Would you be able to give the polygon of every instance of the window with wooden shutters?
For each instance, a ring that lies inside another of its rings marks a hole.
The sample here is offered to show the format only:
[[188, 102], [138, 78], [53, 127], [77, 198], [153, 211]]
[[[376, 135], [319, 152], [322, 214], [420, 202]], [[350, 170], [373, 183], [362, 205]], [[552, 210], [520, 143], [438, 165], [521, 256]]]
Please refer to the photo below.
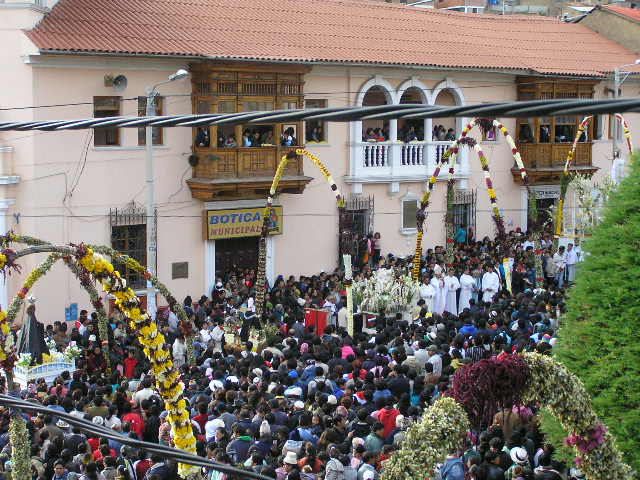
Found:
[[[94, 118], [102, 118], [120, 116], [122, 96], [96, 96], [94, 99]], [[115, 127], [106, 127], [104, 128], [98, 128], [94, 129], [94, 146], [120, 146], [120, 129]]]

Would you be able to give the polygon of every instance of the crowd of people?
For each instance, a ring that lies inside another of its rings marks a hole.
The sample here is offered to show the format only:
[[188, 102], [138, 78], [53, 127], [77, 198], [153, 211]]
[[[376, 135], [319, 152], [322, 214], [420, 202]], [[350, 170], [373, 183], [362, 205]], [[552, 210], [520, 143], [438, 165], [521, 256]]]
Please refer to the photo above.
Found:
[[[268, 290], [263, 321], [256, 319], [255, 271], [231, 271], [218, 278], [214, 290], [194, 301], [188, 296], [183, 303], [198, 332], [194, 341], [195, 363], [191, 363], [176, 314], [168, 309], [156, 318], [172, 349], [175, 364], [179, 365], [201, 456], [281, 480], [377, 480], [410, 427], [435, 400], [446, 394], [456, 369], [487, 358], [500, 358], [523, 351], [552, 352], [563, 304], [565, 285], [574, 279], [576, 247], [553, 253], [549, 237], [544, 237], [546, 285], [536, 285], [531, 239], [518, 231], [509, 233], [510, 251], [487, 238], [477, 243], [467, 228], [456, 232], [453, 269], [444, 272], [445, 252], [441, 246], [427, 251], [421, 266], [420, 299], [411, 306], [411, 317], [381, 312], [373, 320], [360, 318], [353, 336], [347, 332], [344, 281], [342, 270], [309, 276], [278, 277]], [[111, 315], [109, 338], [100, 338], [96, 315], [83, 310], [76, 325], [56, 321], [45, 333], [62, 350], [73, 341], [82, 351], [75, 372], [63, 374], [50, 385], [41, 379], [24, 386], [1, 386], [12, 394], [111, 428], [124, 436], [171, 446], [173, 441], [162, 402], [136, 336], [117, 313]], [[493, 422], [470, 434], [457, 452], [445, 458], [437, 476], [442, 480], [560, 480], [569, 475], [581, 479], [581, 473], [557, 461], [553, 446], [544, 441], [535, 404], [497, 411]], [[31, 461], [34, 480], [166, 480], [178, 478], [175, 461], [89, 434], [51, 415], [26, 416], [31, 440]], [[409, 274], [412, 260], [381, 254], [380, 235], [371, 238], [372, 254], [359, 263], [356, 280], [378, 268], [390, 268]], [[0, 475], [10, 479], [11, 461], [7, 431], [9, 411], [0, 414]], [[306, 307], [327, 309], [330, 322], [322, 332], [304, 323]], [[259, 347], [248, 340], [248, 326], [261, 324], [272, 332]], [[230, 342], [229, 325], [240, 324], [242, 343]], [[202, 473], [210, 480], [235, 478], [207, 468]]]
[[[247, 148], [251, 147], [274, 146], [278, 144], [281, 146], [295, 146], [298, 144], [294, 127], [289, 126], [284, 130], [277, 142], [274, 136], [274, 132], [273, 127], [256, 129], [244, 129], [239, 143], [234, 132], [225, 133], [222, 129], [218, 132], [217, 145], [218, 148], [236, 148], [240, 147]], [[197, 147], [207, 148], [211, 146], [210, 133], [208, 128], [202, 127], [198, 127], [196, 137], [194, 142]], [[322, 132], [317, 129], [312, 132], [315, 136], [321, 136]]]

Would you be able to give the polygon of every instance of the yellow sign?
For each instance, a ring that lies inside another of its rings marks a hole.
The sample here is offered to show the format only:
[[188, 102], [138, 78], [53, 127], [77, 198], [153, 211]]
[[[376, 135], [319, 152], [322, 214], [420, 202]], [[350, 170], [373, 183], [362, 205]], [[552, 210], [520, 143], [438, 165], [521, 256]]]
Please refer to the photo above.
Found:
[[[208, 240], [247, 237], [260, 235], [263, 223], [263, 207], [238, 209], [220, 210], [206, 211], [206, 231]], [[282, 234], [283, 207], [279, 206], [273, 206], [269, 218], [269, 235]]]

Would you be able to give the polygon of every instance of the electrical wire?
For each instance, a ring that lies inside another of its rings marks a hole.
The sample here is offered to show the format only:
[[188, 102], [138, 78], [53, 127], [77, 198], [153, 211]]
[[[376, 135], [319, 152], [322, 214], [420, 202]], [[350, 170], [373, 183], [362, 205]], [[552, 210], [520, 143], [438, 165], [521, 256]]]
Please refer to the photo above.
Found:
[[[90, 105], [95, 105], [93, 101], [86, 101], [58, 104], [53, 104], [29, 106], [7, 107], [0, 108], [1, 111], [40, 109], [66, 107]], [[478, 85], [458, 86], [459, 89], [464, 90], [483, 88], [491, 88], [509, 86], [515, 86], [516, 84], [512, 82], [504, 81], [506, 82], [500, 82]], [[326, 91], [312, 92], [304, 91], [304, 96], [315, 95], [332, 95], [359, 94], [362, 90], [333, 90], [331, 91]], [[188, 97], [192, 98], [212, 96], [210, 95], [195, 93], [189, 93], [185, 94], [170, 94], [160, 95], [164, 98], [177, 97]], [[554, 83], [554, 80], [542, 81], [523, 82], [519, 82], [517, 86], [528, 85], [541, 85]], [[119, 98], [116, 100], [120, 102], [133, 101], [138, 101], [139, 97], [129, 97], [127, 98]], [[447, 87], [439, 90], [442, 91], [447, 90]], [[568, 77], [567, 80], [571, 80], [574, 78]], [[406, 92], [412, 87], [403, 90]], [[575, 77], [575, 79], [580, 79], [583, 77]], [[429, 90], [435, 90], [435, 87]]]
[[94, 435], [118, 441], [120, 443], [168, 458], [174, 459], [180, 463], [209, 468], [225, 473], [258, 480], [271, 480], [269, 477], [228, 465], [214, 462], [198, 456], [169, 447], [127, 437], [103, 426], [99, 426], [88, 421], [66, 413], [6, 395], [0, 395], [0, 405], [23, 412], [47, 414], [63, 420], [68, 423]]
[[0, 122], [0, 131], [31, 130], [57, 131], [102, 128], [139, 128], [148, 126], [159, 127], [187, 127], [191, 128], [199, 126], [268, 123], [279, 123], [309, 120], [318, 120], [340, 122], [348, 122], [362, 120], [445, 118], [450, 117], [488, 117], [511, 118], [534, 116], [550, 116], [611, 113], [640, 112], [640, 98], [628, 99], [586, 99], [540, 100], [521, 102], [511, 102], [457, 106], [446, 106], [415, 104], [383, 105], [376, 106], [311, 109], [280, 110], [224, 114], [176, 115], [141, 117], [116, 117], [90, 118], [79, 120], [56, 120], [31, 122]]

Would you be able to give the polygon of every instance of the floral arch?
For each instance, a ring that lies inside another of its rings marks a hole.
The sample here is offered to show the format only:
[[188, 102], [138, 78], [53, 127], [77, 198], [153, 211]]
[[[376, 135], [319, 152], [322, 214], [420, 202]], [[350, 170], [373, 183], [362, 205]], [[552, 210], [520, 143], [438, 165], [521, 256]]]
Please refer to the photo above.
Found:
[[304, 149], [296, 149], [295, 153], [289, 152], [281, 158], [275, 173], [263, 213], [263, 223], [259, 240], [258, 267], [256, 277], [256, 311], [258, 318], [261, 318], [264, 306], [266, 287], [266, 257], [267, 253], [266, 240], [269, 234], [269, 223], [270, 213], [274, 199], [277, 195], [277, 191], [281, 178], [285, 171], [289, 160], [297, 156], [305, 156], [311, 160], [321, 172], [335, 196], [340, 217], [345, 208], [345, 201], [335, 181], [330, 172], [318, 156]]
[[[555, 223], [555, 242], [557, 243], [562, 233], [563, 219], [563, 209], [569, 184], [573, 178], [570, 169], [573, 163], [578, 142], [586, 130], [593, 119], [593, 116], [585, 116], [579, 126], [571, 148], [567, 156], [561, 179], [561, 183], [560, 196], [557, 209]], [[623, 127], [623, 133], [627, 146], [629, 154], [633, 154], [633, 148], [631, 130], [629, 125], [625, 118], [620, 114], [615, 114], [615, 119]]]
[[493, 218], [499, 238], [505, 238], [504, 223], [498, 207], [497, 195], [491, 179], [488, 159], [475, 139], [468, 136], [472, 129], [476, 127], [487, 133], [492, 127], [499, 131], [505, 137], [524, 182], [528, 189], [528, 177], [520, 154], [512, 137], [504, 125], [496, 120], [491, 120], [480, 118], [475, 118], [462, 130], [461, 135], [447, 150], [443, 156], [441, 164], [436, 164], [435, 170], [428, 181], [426, 190], [422, 198], [416, 215], [417, 227], [416, 247], [415, 251], [412, 275], [415, 281], [419, 280], [422, 251], [422, 243], [424, 232], [424, 226], [431, 195], [442, 169], [448, 167], [447, 194], [446, 235], [447, 261], [448, 266], [452, 263], [453, 247], [453, 194], [455, 166], [457, 156], [461, 147], [466, 146], [476, 151], [483, 171], [488, 194], [492, 209]]
[[[0, 239], [0, 244], [6, 247], [13, 242], [31, 245], [23, 250], [15, 251], [5, 247], [0, 254], [0, 270], [5, 274], [12, 270], [20, 268], [16, 262], [19, 258], [36, 253], [51, 253], [47, 260], [52, 264], [59, 258], [65, 258], [79, 272], [79, 278], [85, 278], [87, 283], [98, 282], [102, 285], [103, 290], [115, 298], [115, 304], [129, 321], [129, 325], [136, 333], [145, 355], [150, 362], [156, 382], [156, 386], [164, 401], [175, 444], [178, 449], [191, 453], [196, 453], [196, 439], [193, 433], [187, 401], [183, 398], [184, 385], [180, 379], [179, 371], [172, 362], [170, 347], [154, 321], [141, 307], [139, 299], [112, 264], [103, 254], [110, 255], [112, 259], [145, 275], [168, 300], [173, 298], [163, 284], [135, 260], [108, 247], [93, 247], [85, 245], [53, 245], [35, 238], [17, 236], [10, 233]], [[0, 311], [0, 352], [9, 359], [13, 352], [13, 345], [7, 340], [11, 338], [7, 313]], [[199, 474], [199, 468], [180, 463], [179, 472], [182, 477], [189, 478]], [[25, 435], [26, 431], [18, 416], [13, 416], [11, 422], [16, 424], [11, 430], [14, 435]], [[34, 279], [30, 286], [47, 271], [43, 271], [28, 277]], [[7, 372], [14, 366], [4, 361], [3, 366]], [[183, 310], [181, 315], [186, 316]]]
[[533, 353], [513, 354], [503, 360], [485, 360], [457, 369], [449, 395], [438, 400], [423, 415], [420, 421], [410, 427], [401, 448], [385, 464], [381, 480], [391, 480], [397, 478], [433, 478], [438, 463], [442, 463], [447, 455], [461, 445], [471, 425], [478, 425], [500, 409], [529, 405], [547, 408], [570, 435], [566, 440], [567, 444], [574, 447], [578, 455], [576, 459], [588, 480], [631, 480], [633, 475], [630, 467], [624, 463], [613, 437], [592, 408], [591, 400], [581, 381], [559, 362], [548, 356]]

